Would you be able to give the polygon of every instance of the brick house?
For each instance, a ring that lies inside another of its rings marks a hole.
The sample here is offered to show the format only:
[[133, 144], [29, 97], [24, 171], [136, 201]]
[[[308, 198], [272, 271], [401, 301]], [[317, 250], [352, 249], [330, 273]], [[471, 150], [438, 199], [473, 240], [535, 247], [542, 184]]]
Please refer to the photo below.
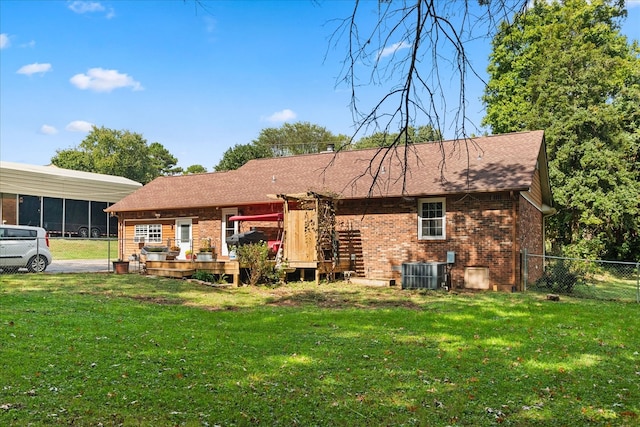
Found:
[[[402, 147], [386, 155], [376, 149], [346, 151], [252, 160], [235, 171], [158, 178], [108, 208], [107, 212], [118, 216], [121, 256], [137, 251], [140, 241], [161, 243], [173, 239], [183, 248], [196, 248], [203, 239], [209, 239], [218, 249], [218, 259], [228, 261], [229, 249], [224, 241], [231, 234], [258, 228], [271, 239], [279, 239], [285, 229], [283, 248], [303, 246], [308, 227], [288, 228], [288, 218], [315, 194], [324, 200], [329, 199], [335, 222], [332, 229], [334, 265], [362, 280], [400, 281], [414, 263], [445, 266], [448, 274], [447, 286], [455, 288], [498, 289], [518, 289], [522, 280], [520, 270], [522, 250], [540, 254], [544, 252], [544, 218], [553, 213], [543, 130], [456, 140]], [[319, 259], [293, 259], [290, 252], [289, 263], [295, 268], [321, 270]], [[265, 221], [255, 215], [283, 213], [284, 224]], [[398, 159], [406, 159], [405, 173]], [[239, 215], [248, 221], [233, 221]]]

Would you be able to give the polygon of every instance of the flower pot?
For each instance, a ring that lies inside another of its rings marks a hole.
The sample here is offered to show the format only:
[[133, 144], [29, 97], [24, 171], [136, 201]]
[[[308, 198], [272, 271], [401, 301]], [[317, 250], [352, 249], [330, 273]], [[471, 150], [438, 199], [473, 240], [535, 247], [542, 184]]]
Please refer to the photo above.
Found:
[[147, 261], [165, 261], [167, 256], [167, 254], [163, 252], [148, 252], [147, 255]]
[[127, 274], [129, 271], [129, 261], [113, 261], [112, 263], [115, 274]]
[[200, 261], [214, 261], [213, 254], [210, 252], [201, 252], [197, 254], [197, 260]]

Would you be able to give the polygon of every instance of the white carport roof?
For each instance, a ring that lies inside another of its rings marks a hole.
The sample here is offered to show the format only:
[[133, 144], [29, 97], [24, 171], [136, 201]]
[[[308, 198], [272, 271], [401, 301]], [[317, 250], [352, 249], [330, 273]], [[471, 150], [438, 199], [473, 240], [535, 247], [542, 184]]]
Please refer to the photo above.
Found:
[[139, 183], [122, 177], [65, 169], [54, 166], [40, 166], [0, 161], [0, 193], [16, 194], [84, 200], [115, 203], [143, 185]]

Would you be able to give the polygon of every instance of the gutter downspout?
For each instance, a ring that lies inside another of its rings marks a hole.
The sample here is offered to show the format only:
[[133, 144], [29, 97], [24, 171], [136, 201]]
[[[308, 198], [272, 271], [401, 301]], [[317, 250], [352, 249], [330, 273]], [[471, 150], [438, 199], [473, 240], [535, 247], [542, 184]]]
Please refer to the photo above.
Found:
[[542, 231], [543, 243], [542, 253], [544, 259], [546, 255], [546, 218], [554, 215], [557, 213], [557, 209], [553, 207], [543, 204], [541, 210], [543, 217]]
[[518, 261], [519, 255], [519, 249], [520, 245], [518, 241], [518, 231], [519, 226], [518, 217], [518, 206], [520, 201], [519, 197], [515, 195], [513, 191], [510, 192], [512, 207], [512, 241], [513, 243], [512, 256], [511, 279], [512, 291], [518, 289], [518, 283], [516, 282]]
[[[543, 204], [541, 207], [541, 211], [543, 216], [542, 219], [543, 220], [542, 227], [542, 232], [543, 242], [542, 252], [543, 272], [547, 271], [546, 270], [546, 261], [545, 263], [546, 255], [546, 218], [554, 215], [557, 213], [557, 209], [553, 207]], [[525, 285], [526, 288], [526, 282]]]

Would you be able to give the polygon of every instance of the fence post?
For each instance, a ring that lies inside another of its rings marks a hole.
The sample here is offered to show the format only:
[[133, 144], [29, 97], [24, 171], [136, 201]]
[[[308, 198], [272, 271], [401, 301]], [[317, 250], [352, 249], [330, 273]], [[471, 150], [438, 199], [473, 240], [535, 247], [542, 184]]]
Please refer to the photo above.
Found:
[[527, 291], [528, 279], [528, 252], [526, 248], [521, 251], [522, 260], [521, 264], [522, 268], [523, 293]]
[[637, 283], [636, 290], [636, 302], [639, 303], [640, 303], [640, 262], [637, 262], [636, 265], [636, 279]]
[[111, 267], [112, 265], [110, 257], [110, 253], [111, 249], [110, 248], [111, 244], [111, 240], [108, 235], [107, 238], [107, 266], [108, 272], [111, 272]]

